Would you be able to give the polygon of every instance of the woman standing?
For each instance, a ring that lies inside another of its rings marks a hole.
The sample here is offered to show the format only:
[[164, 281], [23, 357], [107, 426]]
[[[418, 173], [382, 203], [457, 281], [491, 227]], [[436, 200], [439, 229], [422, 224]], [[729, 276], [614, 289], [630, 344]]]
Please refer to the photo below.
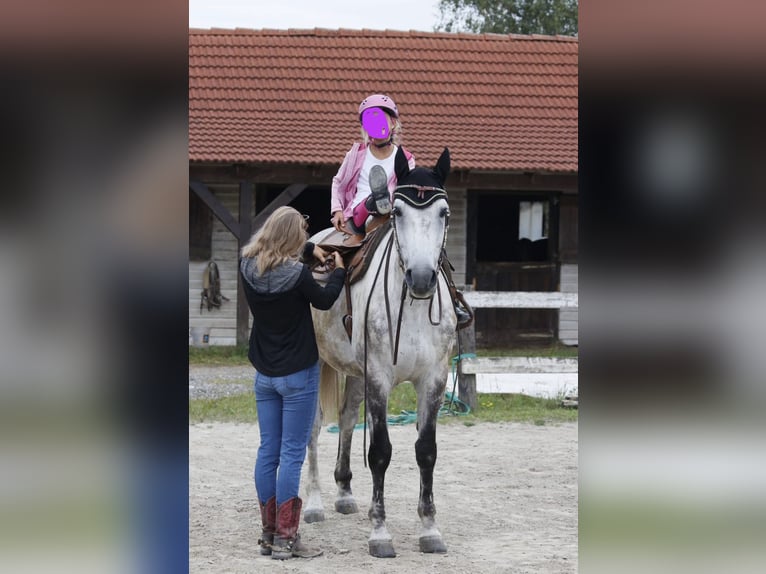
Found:
[[255, 481], [262, 519], [261, 553], [276, 559], [319, 556], [323, 551], [304, 546], [297, 534], [303, 501], [298, 497], [301, 471], [315, 415], [319, 378], [319, 360], [310, 306], [326, 311], [335, 302], [344, 284], [345, 271], [340, 254], [333, 252], [335, 267], [324, 287], [316, 283], [308, 267], [299, 260], [314, 256], [324, 262], [328, 254], [307, 240], [307, 223], [303, 216], [292, 207], [277, 208], [241, 252], [240, 267], [245, 293], [253, 319], [248, 356], [256, 371], [255, 386], [260, 442], [255, 468]]

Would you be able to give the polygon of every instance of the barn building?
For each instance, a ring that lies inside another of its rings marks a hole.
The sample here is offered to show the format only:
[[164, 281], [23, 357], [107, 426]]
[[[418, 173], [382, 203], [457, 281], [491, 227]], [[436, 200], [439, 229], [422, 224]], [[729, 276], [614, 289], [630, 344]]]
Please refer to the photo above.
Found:
[[[394, 99], [401, 113], [404, 146], [414, 154], [419, 165], [432, 166], [445, 146], [451, 150], [452, 172], [446, 183], [452, 215], [447, 248], [458, 285], [470, 290], [503, 291], [577, 291], [578, 207], [578, 39], [570, 37], [351, 30], [193, 30], [189, 33], [189, 144], [190, 212], [189, 313], [190, 331], [208, 333], [210, 344], [227, 345], [246, 342], [251, 318], [237, 276], [237, 250], [275, 207], [288, 204], [309, 215], [311, 234], [329, 226], [330, 183], [349, 147], [359, 139], [358, 103], [369, 94], [383, 92]], [[577, 310], [478, 309], [475, 329], [477, 346], [494, 346], [556, 341], [577, 345]], [[220, 308], [200, 308], [203, 270], [213, 260], [220, 269], [224, 301]]]

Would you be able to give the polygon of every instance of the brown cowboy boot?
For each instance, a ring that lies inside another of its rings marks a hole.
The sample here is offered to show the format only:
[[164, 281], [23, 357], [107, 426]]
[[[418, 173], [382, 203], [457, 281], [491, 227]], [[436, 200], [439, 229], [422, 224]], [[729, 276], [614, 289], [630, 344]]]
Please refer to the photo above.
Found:
[[271, 555], [276, 527], [276, 497], [272, 496], [265, 504], [259, 501], [262, 524], [262, 532], [258, 542], [260, 546], [260, 555]]
[[280, 504], [277, 513], [277, 525], [272, 550], [272, 559], [284, 560], [293, 557], [310, 558], [322, 555], [322, 549], [308, 547], [303, 544], [297, 531], [299, 526], [302, 506], [302, 501], [298, 496]]

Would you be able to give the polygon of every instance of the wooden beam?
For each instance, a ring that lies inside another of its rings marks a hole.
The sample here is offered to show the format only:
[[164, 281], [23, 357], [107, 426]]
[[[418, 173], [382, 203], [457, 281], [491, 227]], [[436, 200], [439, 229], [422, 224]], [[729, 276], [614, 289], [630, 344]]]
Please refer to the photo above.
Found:
[[508, 308], [531, 309], [578, 309], [578, 293], [553, 291], [549, 292], [496, 291], [467, 291], [463, 293], [467, 302], [474, 308]]
[[531, 191], [556, 191], [566, 193], [577, 193], [578, 189], [577, 174], [511, 173], [485, 172], [472, 170], [465, 174], [453, 172], [445, 183], [449, 191], [450, 185], [464, 187], [470, 190], [497, 190], [502, 192]]
[[[467, 404], [472, 410], [476, 410], [477, 402], [476, 377], [474, 373], [466, 373], [464, 367], [466, 359], [463, 359], [457, 363], [458, 375], [458, 395], [461, 401]], [[475, 341], [475, 332], [474, 323], [468, 327], [457, 332], [460, 340], [461, 355], [474, 354], [476, 350]]]
[[549, 398], [556, 398], [565, 396], [575, 391], [578, 387], [578, 373], [507, 373], [503, 374], [479, 373], [477, 377], [477, 391], [483, 393], [521, 394], [529, 396]]
[[206, 185], [198, 181], [190, 180], [189, 187], [211, 210], [214, 214], [238, 240], [240, 237], [240, 227], [238, 223], [230, 212], [218, 199], [210, 190]]
[[191, 163], [189, 167], [189, 178], [199, 181], [204, 181], [210, 184], [223, 183], [237, 183], [243, 180], [251, 181], [256, 184], [285, 184], [289, 182], [301, 181], [311, 185], [322, 185], [329, 186], [333, 176], [337, 173], [339, 165], [275, 164], [242, 165], [218, 164], [197, 164]]
[[286, 188], [261, 211], [258, 214], [252, 222], [252, 229], [256, 230], [260, 228], [269, 216], [278, 208], [288, 204], [308, 187], [308, 184], [291, 184]]
[[[249, 240], [252, 232], [253, 184], [248, 181], [241, 181], [239, 187], [239, 224], [240, 234], [238, 240], [238, 253]], [[247, 345], [249, 341], [249, 322], [250, 312], [240, 274], [236, 273], [238, 277], [237, 284], [236, 336], [238, 345]]]
[[578, 358], [540, 357], [478, 357], [463, 359], [462, 372], [466, 374], [477, 374], [544, 373], [578, 373]]

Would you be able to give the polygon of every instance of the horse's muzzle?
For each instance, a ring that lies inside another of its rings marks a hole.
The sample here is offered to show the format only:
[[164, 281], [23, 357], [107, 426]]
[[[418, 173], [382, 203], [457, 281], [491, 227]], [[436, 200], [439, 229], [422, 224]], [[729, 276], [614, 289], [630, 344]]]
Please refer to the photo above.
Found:
[[405, 275], [405, 281], [412, 297], [420, 299], [427, 299], [434, 293], [437, 282], [437, 274], [435, 270], [431, 268], [416, 267], [406, 270]]

